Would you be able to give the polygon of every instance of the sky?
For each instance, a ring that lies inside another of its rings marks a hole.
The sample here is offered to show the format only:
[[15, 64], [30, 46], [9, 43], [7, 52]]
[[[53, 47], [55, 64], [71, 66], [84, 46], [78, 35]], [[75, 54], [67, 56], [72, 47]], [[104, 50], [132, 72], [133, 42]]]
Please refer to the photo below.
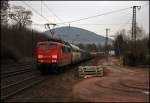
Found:
[[[23, 1], [25, 2], [19, 1], [10, 1], [10, 6], [16, 5], [17, 6], [22, 6], [26, 8], [27, 10], [31, 10], [33, 14], [31, 20], [32, 18], [33, 23], [32, 28], [42, 32], [49, 29], [45, 29], [44, 25], [38, 25], [41, 24], [50, 23], [54, 23], [58, 24], [56, 27], [69, 26], [69, 25], [75, 27], [82, 28], [96, 33], [99, 35], [105, 36], [106, 34], [106, 28], [110, 28], [109, 35], [109, 36], [114, 35], [115, 35], [118, 30], [124, 29], [128, 30], [131, 28], [132, 24], [132, 15], [133, 9], [131, 8], [123, 11], [107, 14], [109, 15], [104, 15], [89, 19], [82, 20], [77, 22], [61, 24], [58, 23], [72, 21], [88, 17], [97, 15], [102, 14], [113, 11], [126, 8], [133, 6], [141, 6], [141, 10], [135, 10], [137, 11], [136, 20], [139, 26], [143, 27], [146, 33], [149, 33], [149, 1]], [[31, 7], [28, 7], [28, 6], [24, 4], [24, 2], [31, 6]], [[36, 11], [37, 12], [39, 13], [37, 15]], [[39, 16], [42, 15], [43, 17]], [[31, 9], [32, 6], [33, 9]]]

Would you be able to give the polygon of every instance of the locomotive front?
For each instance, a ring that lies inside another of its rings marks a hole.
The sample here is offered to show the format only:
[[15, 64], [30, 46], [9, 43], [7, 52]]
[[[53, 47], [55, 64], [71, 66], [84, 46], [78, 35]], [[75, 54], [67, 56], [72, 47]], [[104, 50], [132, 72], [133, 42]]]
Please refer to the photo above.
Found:
[[52, 42], [46, 41], [48, 42], [38, 42], [37, 44], [37, 48], [36, 52], [37, 56], [37, 62], [39, 65], [46, 64], [53, 66], [57, 66], [57, 65], [59, 61], [59, 47], [57, 43], [56, 42]]

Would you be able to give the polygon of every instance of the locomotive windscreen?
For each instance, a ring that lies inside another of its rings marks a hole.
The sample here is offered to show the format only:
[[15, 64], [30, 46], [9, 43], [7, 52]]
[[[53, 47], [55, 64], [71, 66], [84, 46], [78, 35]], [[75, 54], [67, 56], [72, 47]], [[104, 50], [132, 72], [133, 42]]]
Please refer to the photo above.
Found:
[[39, 45], [39, 49], [41, 50], [45, 50], [46, 49], [46, 45], [47, 44], [43, 43]]
[[56, 50], [57, 48], [57, 47], [56, 43], [50, 43], [48, 46], [48, 50]]

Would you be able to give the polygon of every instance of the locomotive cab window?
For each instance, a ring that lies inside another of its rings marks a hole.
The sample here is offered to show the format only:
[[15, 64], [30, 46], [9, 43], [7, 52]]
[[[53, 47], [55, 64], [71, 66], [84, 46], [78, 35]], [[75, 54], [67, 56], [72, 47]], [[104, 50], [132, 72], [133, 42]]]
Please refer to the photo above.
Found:
[[57, 49], [57, 45], [54, 43], [50, 43], [48, 46], [48, 50], [56, 50]]
[[39, 44], [39, 49], [41, 50], [45, 50], [46, 48], [46, 44]]

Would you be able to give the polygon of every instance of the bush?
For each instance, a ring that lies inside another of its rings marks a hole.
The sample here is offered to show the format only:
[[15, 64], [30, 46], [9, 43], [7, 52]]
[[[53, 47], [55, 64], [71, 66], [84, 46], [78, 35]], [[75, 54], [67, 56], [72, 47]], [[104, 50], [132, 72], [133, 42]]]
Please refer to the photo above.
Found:
[[33, 56], [34, 52], [35, 54], [34, 50], [35, 52], [35, 45], [37, 41], [41, 41], [46, 40], [49, 38], [48, 36], [44, 35], [43, 34], [36, 31], [31, 32], [33, 31], [30, 30], [25, 28], [22, 28], [21, 30], [11, 27], [7, 28], [5, 27], [1, 27], [1, 58], [6, 60], [7, 59], [11, 59], [15, 61], [18, 61], [23, 58], [31, 58], [32, 60]]
[[123, 64], [126, 65], [134, 66], [137, 65], [148, 65], [149, 61], [149, 57], [147, 56], [145, 55], [147, 54], [139, 53], [133, 53], [130, 52], [126, 53], [123, 57]]
[[4, 46], [4, 44], [1, 48], [1, 57], [2, 61], [3, 59], [7, 60], [5, 59], [10, 59], [14, 61], [14, 62], [18, 62], [22, 57], [22, 56], [19, 52], [19, 51], [14, 48], [13, 48], [10, 46]]

